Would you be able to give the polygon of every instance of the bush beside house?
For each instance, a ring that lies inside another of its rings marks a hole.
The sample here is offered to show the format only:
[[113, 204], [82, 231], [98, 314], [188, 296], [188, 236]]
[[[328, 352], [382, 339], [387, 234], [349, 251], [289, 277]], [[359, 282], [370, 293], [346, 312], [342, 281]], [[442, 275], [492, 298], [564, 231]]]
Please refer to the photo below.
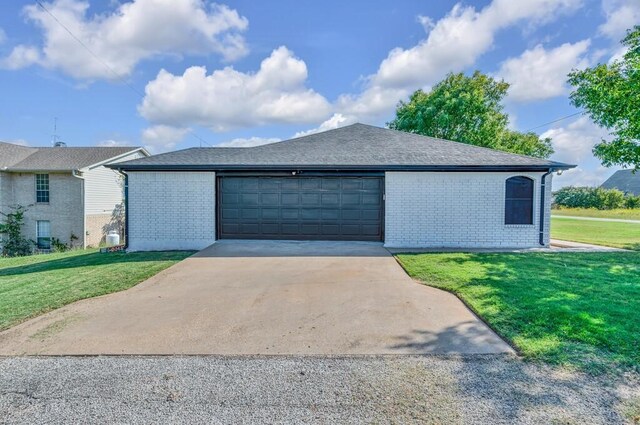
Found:
[[636, 196], [629, 194], [625, 195], [622, 191], [615, 189], [606, 189], [598, 187], [579, 187], [569, 186], [554, 192], [554, 207], [575, 208], [591, 208], [600, 210], [623, 209], [633, 209], [640, 208], [640, 196]]

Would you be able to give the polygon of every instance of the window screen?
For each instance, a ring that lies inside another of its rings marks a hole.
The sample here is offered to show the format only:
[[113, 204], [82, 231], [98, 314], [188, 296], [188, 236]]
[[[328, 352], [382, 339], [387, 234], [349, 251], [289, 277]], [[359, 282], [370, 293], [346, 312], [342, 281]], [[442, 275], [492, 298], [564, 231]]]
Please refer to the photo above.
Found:
[[45, 221], [39, 220], [41, 221], [37, 221], [37, 247], [40, 249], [50, 249], [51, 245], [51, 238], [50, 221]]
[[533, 224], [533, 180], [527, 177], [522, 176], [507, 178], [506, 185], [505, 210], [505, 224]]

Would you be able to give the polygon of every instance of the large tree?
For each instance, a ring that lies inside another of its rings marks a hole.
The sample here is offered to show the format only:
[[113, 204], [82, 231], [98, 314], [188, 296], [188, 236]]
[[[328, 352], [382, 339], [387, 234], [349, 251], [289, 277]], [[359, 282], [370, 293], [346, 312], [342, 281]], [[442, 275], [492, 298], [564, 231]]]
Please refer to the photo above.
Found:
[[610, 131], [613, 137], [611, 141], [603, 141], [595, 146], [593, 152], [605, 166], [619, 165], [624, 167], [633, 166], [640, 169], [640, 26], [636, 26], [627, 33], [622, 43], [627, 49], [622, 58], [609, 64], [602, 64], [583, 70], [575, 70], [570, 73], [568, 80], [575, 90], [569, 95], [574, 106], [584, 108], [594, 122]]
[[396, 110], [396, 118], [388, 124], [390, 128], [492, 148], [515, 153], [545, 158], [552, 154], [551, 140], [547, 138], [543, 139], [533, 132], [521, 133], [508, 128], [508, 117], [503, 110], [502, 102], [510, 85], [503, 81], [498, 81], [477, 71], [471, 76], [466, 76], [462, 73], [450, 74], [428, 92], [418, 90], [411, 95], [408, 102], [401, 101]]

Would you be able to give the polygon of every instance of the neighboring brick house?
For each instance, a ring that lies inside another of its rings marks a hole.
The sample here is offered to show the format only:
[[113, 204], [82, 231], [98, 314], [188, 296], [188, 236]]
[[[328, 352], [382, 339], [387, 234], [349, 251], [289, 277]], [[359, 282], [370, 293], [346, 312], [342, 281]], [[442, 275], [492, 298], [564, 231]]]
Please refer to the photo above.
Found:
[[548, 246], [552, 172], [574, 167], [567, 164], [360, 124], [284, 141], [250, 148], [195, 148], [109, 165], [126, 173], [128, 181], [128, 250], [202, 249], [220, 239], [270, 239], [379, 241], [390, 247], [422, 248], [522, 248]]
[[123, 195], [123, 184], [121, 174], [104, 166], [109, 163], [131, 160], [148, 156], [144, 149], [137, 147], [28, 147], [0, 142], [0, 212], [9, 213], [13, 207], [19, 205], [27, 208], [23, 233], [25, 237], [36, 242], [39, 249], [49, 249], [51, 237], [78, 247], [97, 246], [103, 241], [108, 230], [122, 231], [121, 226], [115, 219], [122, 208]]

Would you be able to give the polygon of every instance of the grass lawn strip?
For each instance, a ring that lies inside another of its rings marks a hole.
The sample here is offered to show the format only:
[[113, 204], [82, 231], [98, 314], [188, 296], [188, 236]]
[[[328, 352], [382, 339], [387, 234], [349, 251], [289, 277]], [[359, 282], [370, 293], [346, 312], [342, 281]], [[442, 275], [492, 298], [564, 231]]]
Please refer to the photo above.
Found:
[[116, 253], [102, 254], [94, 250], [77, 250], [68, 252], [13, 258], [0, 258], [0, 330], [6, 329], [28, 319], [61, 307], [75, 301], [128, 289], [194, 253], [189, 251], [165, 252]]
[[564, 218], [552, 218], [551, 223], [551, 237], [555, 239], [593, 244], [635, 250], [640, 250], [640, 224], [634, 223], [592, 221]]
[[552, 216], [579, 216], [583, 217], [606, 218], [618, 219], [635, 220], [640, 220], [640, 209], [625, 209], [603, 210], [599, 210], [591, 208], [562, 208], [560, 209], [553, 209], [551, 212]]
[[511, 342], [525, 358], [538, 360], [591, 372], [600, 372], [608, 370], [640, 370], [640, 260], [640, 253], [616, 253], [518, 253], [508, 254], [480, 253], [476, 254], [458, 253], [402, 254], [397, 258], [411, 276], [431, 286], [451, 291], [457, 295], [502, 336]]

